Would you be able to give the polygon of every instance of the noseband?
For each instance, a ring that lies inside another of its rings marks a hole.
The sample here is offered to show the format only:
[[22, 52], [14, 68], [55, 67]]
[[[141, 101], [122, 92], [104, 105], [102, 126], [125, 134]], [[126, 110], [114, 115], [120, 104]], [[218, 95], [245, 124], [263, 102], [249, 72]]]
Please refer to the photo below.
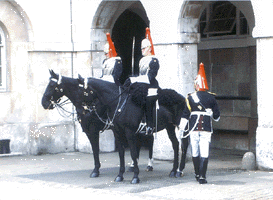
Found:
[[[62, 78], [61, 74], [59, 74], [59, 78], [58, 80], [54, 78], [50, 78], [50, 80], [56, 83], [55, 91], [58, 93], [63, 93], [63, 88], [61, 87], [60, 86], [62, 82]], [[54, 101], [53, 96], [53, 94], [50, 99], [51, 104], [54, 105], [60, 101], [60, 97], [58, 100]]]

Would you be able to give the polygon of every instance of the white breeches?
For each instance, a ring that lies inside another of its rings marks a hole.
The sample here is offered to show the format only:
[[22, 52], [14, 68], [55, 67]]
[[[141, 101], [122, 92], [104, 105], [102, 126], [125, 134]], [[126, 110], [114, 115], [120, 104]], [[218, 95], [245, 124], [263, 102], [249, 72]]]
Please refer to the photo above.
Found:
[[196, 131], [192, 131], [190, 135], [190, 139], [192, 148], [192, 155], [193, 157], [197, 157], [199, 156], [204, 158], [208, 158], [209, 156], [209, 145], [211, 141], [211, 132], [199, 131], [201, 132]]

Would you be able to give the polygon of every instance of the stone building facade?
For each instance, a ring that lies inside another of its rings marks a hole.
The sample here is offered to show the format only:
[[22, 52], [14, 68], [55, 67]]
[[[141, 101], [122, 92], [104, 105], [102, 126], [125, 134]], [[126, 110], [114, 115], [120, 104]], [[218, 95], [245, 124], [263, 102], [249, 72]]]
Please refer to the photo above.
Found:
[[[270, 100], [271, 77], [273, 69], [270, 65], [273, 56], [270, 52], [273, 45], [273, 30], [269, 25], [270, 16], [273, 5], [272, 0], [264, 0], [261, 4], [260, 0], [230, 1], [200, 1], [182, 0], [164, 1], [138, 0], [134, 1], [76, 0], [42, 1], [14, 0], [2, 0], [0, 4], [0, 49], [1, 53], [0, 74], [0, 139], [11, 139], [11, 152], [21, 152], [25, 154], [57, 153], [78, 150], [87, 152], [91, 150], [86, 138], [74, 116], [62, 117], [57, 110], [49, 111], [44, 110], [41, 105], [41, 99], [49, 78], [48, 68], [67, 76], [76, 78], [78, 75], [100, 77], [102, 64], [104, 58], [103, 47], [106, 41], [105, 33], [110, 32], [118, 52], [123, 59], [124, 71], [123, 78], [138, 72], [138, 62], [140, 58], [140, 42], [143, 38], [145, 28], [150, 27], [156, 54], [160, 62], [160, 70], [158, 76], [159, 83], [162, 88], [170, 88], [174, 89], [183, 95], [193, 91], [193, 81], [197, 73], [198, 63], [204, 62], [211, 92], [217, 93], [222, 115], [219, 124], [214, 124], [215, 130], [212, 140], [212, 147], [232, 148], [256, 152], [258, 167], [262, 169], [273, 169], [273, 154], [271, 150], [273, 143], [273, 123], [271, 115], [273, 111], [273, 105]], [[167, 134], [163, 131], [155, 134], [155, 156], [165, 159], [171, 156], [171, 146], [168, 142]], [[101, 135], [101, 151], [113, 150], [113, 138], [110, 131]], [[132, 63], [132, 51], [133, 37], [135, 41], [134, 52], [134, 62]], [[72, 106], [68, 104], [68, 109], [73, 110]]]

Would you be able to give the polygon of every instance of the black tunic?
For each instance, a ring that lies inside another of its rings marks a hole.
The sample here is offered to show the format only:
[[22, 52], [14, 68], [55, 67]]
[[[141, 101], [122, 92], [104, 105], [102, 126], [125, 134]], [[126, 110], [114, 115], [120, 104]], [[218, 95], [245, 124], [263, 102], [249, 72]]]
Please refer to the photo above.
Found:
[[[184, 110], [183, 113], [182, 117], [188, 119], [189, 121], [189, 131], [202, 131], [213, 132], [212, 127], [212, 118], [216, 121], [218, 121], [220, 117], [220, 113], [217, 102], [216, 103], [215, 95], [212, 93], [203, 91], [200, 91], [189, 94], [186, 99], [187, 105]], [[212, 115], [210, 116], [208, 109], [212, 110]]]

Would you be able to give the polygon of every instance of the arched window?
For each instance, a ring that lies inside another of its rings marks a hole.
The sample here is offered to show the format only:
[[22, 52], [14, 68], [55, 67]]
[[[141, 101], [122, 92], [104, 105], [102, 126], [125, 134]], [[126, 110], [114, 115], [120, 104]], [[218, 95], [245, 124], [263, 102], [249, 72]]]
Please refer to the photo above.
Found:
[[6, 91], [6, 75], [7, 77], [6, 70], [6, 48], [5, 37], [4, 32], [0, 26], [0, 92]]
[[245, 17], [242, 12], [238, 9], [231, 3], [227, 1], [218, 1], [209, 5], [203, 12], [200, 17], [200, 28], [201, 38], [208, 38], [220, 36], [231, 36], [248, 35], [249, 33], [247, 21]]

